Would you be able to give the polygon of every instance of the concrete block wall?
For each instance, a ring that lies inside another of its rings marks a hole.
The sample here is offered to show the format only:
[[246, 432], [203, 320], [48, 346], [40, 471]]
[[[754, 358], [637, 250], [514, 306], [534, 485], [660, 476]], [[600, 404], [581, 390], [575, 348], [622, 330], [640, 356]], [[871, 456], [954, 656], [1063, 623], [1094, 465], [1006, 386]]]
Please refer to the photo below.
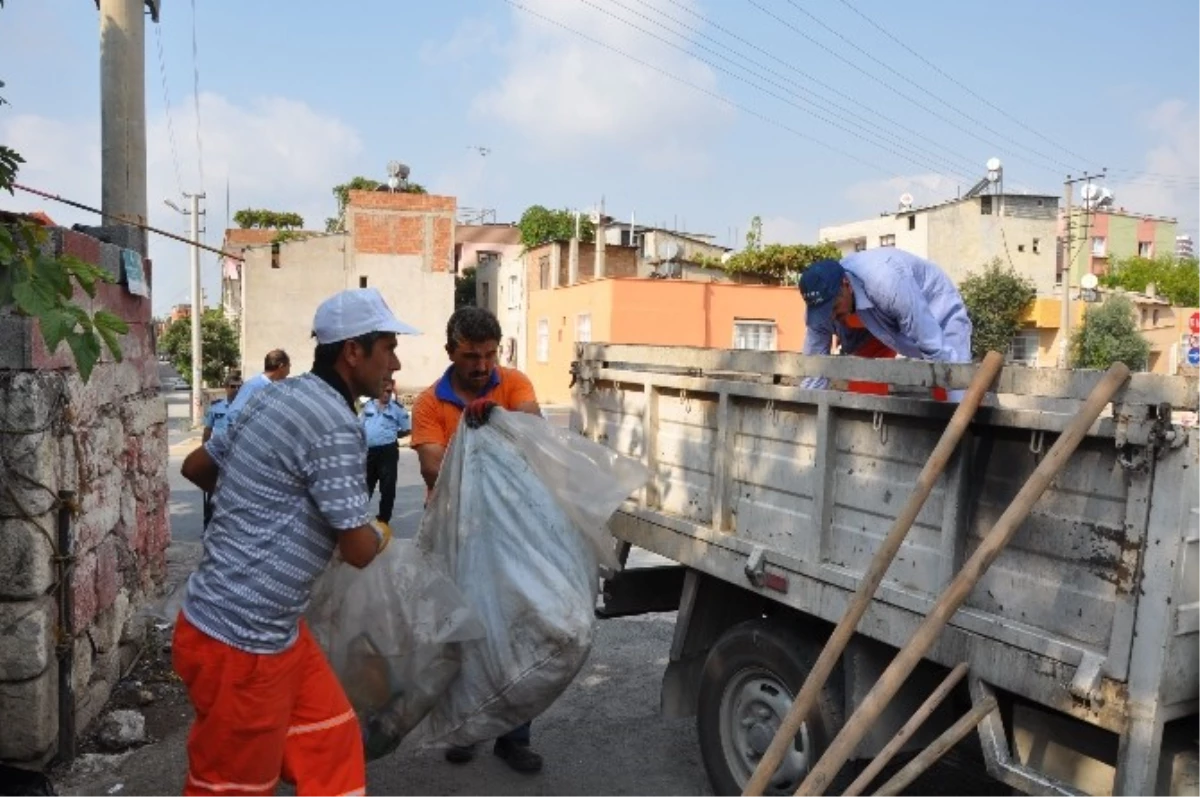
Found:
[[[99, 287], [94, 300], [77, 290], [75, 298], [82, 306], [113, 311], [131, 325], [121, 342], [123, 361], [117, 362], [105, 351], [86, 384], [81, 380], [65, 345], [49, 353], [34, 321], [0, 309], [0, 474], [10, 489], [0, 490], [0, 760], [40, 765], [57, 750], [59, 650], [69, 654], [75, 698], [75, 722], [80, 733], [95, 719], [140, 642], [141, 628], [131, 619], [138, 608], [156, 597], [166, 571], [165, 550], [169, 541], [166, 409], [159, 393], [150, 299], [132, 296], [120, 282]], [[74, 491], [71, 524], [73, 562], [65, 583], [73, 598], [72, 633], [58, 649], [60, 581], [55, 560], [59, 490]], [[55, 254], [70, 254], [113, 270], [120, 277], [120, 247], [76, 231], [54, 228], [46, 245]]]

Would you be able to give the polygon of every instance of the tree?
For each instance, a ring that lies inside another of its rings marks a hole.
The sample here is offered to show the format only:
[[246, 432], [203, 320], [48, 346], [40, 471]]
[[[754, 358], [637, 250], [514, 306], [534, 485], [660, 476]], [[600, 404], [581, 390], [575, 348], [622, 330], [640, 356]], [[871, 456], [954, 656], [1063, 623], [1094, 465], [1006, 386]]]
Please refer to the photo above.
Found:
[[1179, 258], [1169, 255], [1153, 258], [1133, 257], [1113, 260], [1110, 264], [1109, 272], [1101, 280], [1106, 287], [1119, 288], [1134, 292], [1144, 292], [1149, 284], [1154, 283], [1158, 294], [1177, 306], [1194, 307], [1200, 305], [1200, 269], [1196, 258]]
[[474, 306], [476, 302], [476, 287], [477, 279], [476, 267], [471, 266], [463, 269], [455, 280], [455, 309], [468, 306]]
[[241, 229], [269, 229], [288, 230], [301, 229], [304, 225], [304, 218], [295, 212], [282, 212], [263, 209], [244, 208], [234, 214], [233, 219]]
[[[362, 176], [355, 176], [345, 183], [334, 186], [332, 192], [337, 202], [337, 216], [326, 219], [326, 233], [332, 233], [344, 231], [345, 209], [349, 202], [349, 193], [353, 190], [375, 191], [381, 187], [384, 183]], [[420, 184], [413, 182], [408, 182], [396, 190], [401, 193], [422, 194], [427, 194], [426, 189]]]
[[1149, 343], [1136, 327], [1134, 303], [1126, 297], [1117, 295], [1109, 298], [1101, 304], [1089, 304], [1085, 311], [1082, 325], [1072, 334], [1070, 349], [1072, 367], [1103, 370], [1118, 362], [1122, 362], [1134, 371], [1144, 370], [1148, 365], [1150, 350]]
[[[71, 350], [82, 381], [88, 381], [104, 345], [118, 362], [123, 358], [118, 337], [128, 332], [128, 324], [118, 316], [106, 310], [91, 313], [73, 301], [76, 286], [90, 297], [95, 297], [97, 283], [115, 281], [113, 276], [95, 264], [89, 264], [70, 256], [53, 257], [43, 252], [48, 233], [38, 224], [19, 218], [10, 223], [0, 224], [0, 308], [14, 306], [18, 315], [36, 318], [48, 351], [54, 353], [64, 341]], [[11, 194], [23, 159], [17, 151], [0, 144], [0, 188]], [[0, 106], [8, 103], [0, 96]]]
[[[240, 357], [238, 334], [236, 328], [225, 316], [222, 308], [210, 308], [201, 315], [202, 362], [202, 379], [207, 384], [218, 384], [226, 377], [228, 370], [237, 367]], [[170, 324], [159, 340], [159, 349], [182, 376], [190, 382], [192, 371], [191, 344], [191, 319], [180, 319]]]
[[[575, 213], [566, 209], [552, 211], [540, 205], [533, 205], [525, 210], [517, 225], [521, 234], [521, 242], [526, 249], [530, 249], [550, 241], [571, 239], [575, 232]], [[580, 219], [580, 240], [586, 242], [594, 241], [595, 226], [589, 217], [583, 215]]]
[[815, 261], [825, 259], [840, 259], [842, 255], [839, 249], [833, 243], [823, 242], [815, 245], [801, 244], [761, 244], [760, 234], [752, 231], [747, 240], [748, 248], [733, 254], [725, 260], [700, 256], [695, 258], [699, 265], [724, 271], [730, 274], [752, 274], [783, 284], [794, 284], [798, 281], [800, 273]]
[[1036, 287], [1032, 280], [1003, 265], [998, 258], [986, 265], [980, 274], [970, 273], [962, 282], [959, 288], [972, 324], [972, 358], [980, 361], [988, 351], [1007, 352], [1011, 341], [1020, 330], [1023, 315], [1036, 297]]

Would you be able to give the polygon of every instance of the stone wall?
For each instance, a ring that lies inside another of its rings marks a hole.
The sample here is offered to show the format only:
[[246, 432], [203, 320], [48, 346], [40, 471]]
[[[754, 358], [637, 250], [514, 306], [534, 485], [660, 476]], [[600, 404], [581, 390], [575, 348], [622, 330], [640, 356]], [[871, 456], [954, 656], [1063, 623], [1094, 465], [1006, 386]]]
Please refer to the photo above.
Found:
[[[121, 340], [123, 360], [116, 363], [106, 351], [86, 384], [81, 381], [65, 343], [54, 354], [47, 351], [35, 322], [0, 308], [0, 760], [40, 764], [57, 751], [58, 727], [59, 655], [70, 661], [77, 733], [94, 720], [141, 643], [141, 626], [132, 616], [139, 607], [156, 597], [166, 570], [165, 553], [169, 541], [166, 412], [158, 387], [150, 299], [130, 295], [122, 281], [120, 246], [76, 231], [53, 228], [46, 245], [56, 254], [66, 253], [100, 265], [119, 278], [118, 284], [100, 285], [94, 300], [77, 291], [76, 301], [95, 310], [108, 309], [128, 321], [131, 330]], [[70, 507], [71, 546], [65, 583], [71, 596], [70, 639], [60, 619], [60, 563], [55, 561], [57, 518], [62, 504]], [[69, 501], [60, 501], [60, 490], [75, 493]], [[120, 242], [120, 229], [108, 235]]]

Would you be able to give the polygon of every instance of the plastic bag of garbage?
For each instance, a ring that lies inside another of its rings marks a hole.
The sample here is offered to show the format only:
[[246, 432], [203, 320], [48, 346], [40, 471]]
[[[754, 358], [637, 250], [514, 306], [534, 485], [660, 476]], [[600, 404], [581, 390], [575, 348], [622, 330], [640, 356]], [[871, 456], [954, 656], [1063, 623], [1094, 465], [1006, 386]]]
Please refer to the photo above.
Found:
[[639, 463], [533, 416], [496, 409], [486, 426], [473, 430], [461, 425], [446, 455], [417, 538], [418, 546], [443, 560], [458, 585], [487, 628], [486, 638], [463, 644], [461, 671], [416, 734], [427, 743], [468, 744], [494, 738], [538, 716], [565, 690], [585, 662], [591, 646], [599, 562], [616, 565], [613, 540], [605, 524], [623, 500], [650, 478], [647, 469]]
[[408, 540], [395, 540], [369, 565], [361, 570], [336, 560], [316, 582], [306, 617], [312, 632], [324, 650], [359, 716], [367, 759], [378, 758], [396, 749], [406, 734], [420, 722], [459, 673], [461, 643], [483, 637], [486, 629], [442, 567]]

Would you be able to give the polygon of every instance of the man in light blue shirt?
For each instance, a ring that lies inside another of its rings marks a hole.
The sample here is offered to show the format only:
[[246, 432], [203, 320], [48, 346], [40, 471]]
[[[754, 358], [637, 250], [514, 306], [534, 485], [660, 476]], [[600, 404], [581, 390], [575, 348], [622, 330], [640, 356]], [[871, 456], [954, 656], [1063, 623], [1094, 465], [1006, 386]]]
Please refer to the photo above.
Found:
[[269, 351], [264, 360], [264, 372], [246, 381], [234, 400], [230, 402], [227, 417], [227, 426], [231, 427], [245, 406], [253, 396], [268, 386], [287, 377], [290, 373], [290, 359], [287, 353], [281, 349]]
[[[873, 357], [903, 356], [912, 359], [957, 363], [970, 363], [972, 326], [961, 296], [950, 278], [932, 262], [894, 247], [882, 247], [852, 254], [840, 260], [823, 260], [813, 263], [801, 274], [800, 289], [806, 303], [806, 333], [803, 354], [829, 355], [833, 336], [837, 335], [843, 354]], [[816, 378], [805, 381], [805, 387], [825, 387], [829, 381]], [[950, 398], [956, 401], [962, 394], [957, 390]]]
[[394, 504], [398, 466], [398, 453], [397, 440], [410, 434], [412, 429], [410, 413], [394, 399], [394, 380], [387, 379], [379, 396], [367, 402], [362, 411], [362, 424], [367, 446], [367, 484], [369, 496], [373, 496], [376, 484], [380, 487], [380, 501], [377, 520], [390, 524]]
[[[230, 376], [226, 383], [226, 397], [214, 400], [207, 409], [203, 421], [204, 429], [201, 443], [207, 443], [211, 438], [225, 433], [229, 422], [228, 414], [230, 405], [235, 399], [242, 386], [241, 376]], [[207, 529], [213, 513], [212, 496], [211, 492], [203, 492], [203, 528]]]

